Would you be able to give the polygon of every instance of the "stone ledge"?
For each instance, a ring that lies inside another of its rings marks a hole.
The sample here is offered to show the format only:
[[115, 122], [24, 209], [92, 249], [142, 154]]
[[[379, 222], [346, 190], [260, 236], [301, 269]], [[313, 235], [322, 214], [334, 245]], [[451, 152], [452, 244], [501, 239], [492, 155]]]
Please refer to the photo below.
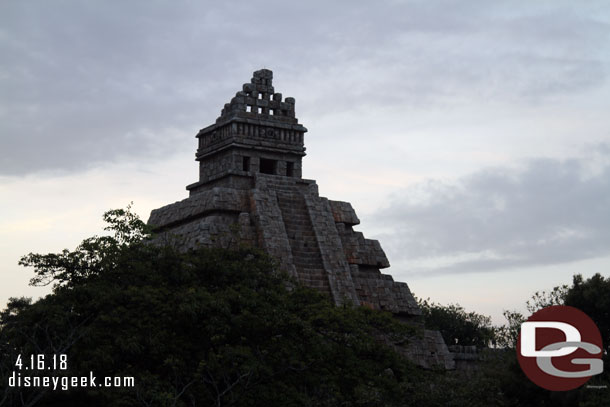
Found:
[[152, 211], [148, 223], [156, 229], [160, 229], [179, 224], [211, 211], [245, 212], [249, 212], [248, 195], [247, 191], [217, 187], [208, 191], [199, 193], [191, 196], [183, 200], [159, 208]]
[[360, 224], [360, 221], [356, 214], [350, 202], [328, 200], [336, 223], [343, 223], [351, 226]]

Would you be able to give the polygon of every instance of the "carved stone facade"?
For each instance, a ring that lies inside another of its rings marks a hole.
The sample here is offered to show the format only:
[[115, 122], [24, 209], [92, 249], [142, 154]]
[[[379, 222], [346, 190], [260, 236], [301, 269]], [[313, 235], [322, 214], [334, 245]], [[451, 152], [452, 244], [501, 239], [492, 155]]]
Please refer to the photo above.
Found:
[[[295, 100], [291, 98], [282, 99], [282, 95], [273, 91], [271, 70], [255, 71], [252, 79], [224, 107], [216, 123], [201, 130], [197, 135], [199, 145], [196, 156], [200, 166], [198, 182], [187, 186], [190, 196], [186, 199], [152, 211], [149, 221], [162, 237], [177, 239], [183, 249], [205, 246], [229, 246], [236, 241], [260, 247], [279, 261], [280, 267], [306, 285], [328, 294], [336, 304], [349, 302], [391, 312], [402, 320], [416, 325], [421, 312], [406, 283], [395, 282], [390, 275], [380, 273], [380, 269], [389, 267], [389, 262], [378, 241], [368, 239], [352, 228], [360, 222], [350, 203], [330, 200], [319, 196], [315, 181], [302, 178], [302, 158], [305, 154], [304, 133], [308, 130], [295, 119]], [[421, 366], [453, 368], [454, 362], [438, 331], [422, 330], [422, 335], [412, 339], [404, 352]]]

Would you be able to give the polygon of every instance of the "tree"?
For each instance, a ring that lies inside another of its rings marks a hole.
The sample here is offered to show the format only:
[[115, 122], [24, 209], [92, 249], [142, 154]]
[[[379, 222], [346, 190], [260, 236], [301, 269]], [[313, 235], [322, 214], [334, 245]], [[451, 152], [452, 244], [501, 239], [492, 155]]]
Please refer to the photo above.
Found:
[[[16, 356], [67, 354], [68, 370], [43, 372], [52, 376], [83, 376], [92, 371], [98, 376], [135, 377], [135, 388], [78, 388], [63, 392], [29, 388], [0, 388], [0, 405], [13, 406], [43, 405], [48, 406], [185, 406], [212, 405], [253, 406], [258, 405], [305, 406], [511, 406], [602, 406], [604, 393], [581, 389], [557, 395], [536, 387], [522, 374], [513, 349], [486, 353], [478, 368], [466, 376], [452, 372], [419, 370], [388, 346], [406, 341], [414, 331], [386, 314], [363, 307], [336, 307], [323, 294], [303, 287], [278, 271], [273, 260], [253, 248], [203, 249], [182, 253], [169, 247], [150, 244], [148, 228], [129, 209], [106, 212], [109, 235], [87, 238], [73, 251], [65, 250], [57, 254], [27, 254], [20, 263], [35, 269], [32, 284], [53, 284], [53, 293], [35, 302], [25, 298], [12, 299], [0, 315], [0, 377], [3, 386], [16, 369]], [[489, 318], [455, 305], [443, 306], [427, 300], [420, 302], [428, 328], [440, 329], [447, 344], [513, 346], [523, 315], [507, 311], [508, 326], [502, 329], [492, 326]], [[536, 308], [561, 303], [578, 307], [595, 319], [608, 345], [608, 300], [610, 280], [597, 275], [587, 281], [576, 275], [573, 285], [535, 294], [527, 305]], [[608, 371], [590, 380], [592, 384], [609, 385]]]
[[606, 349], [606, 355], [610, 349], [610, 278], [605, 278], [598, 273], [585, 281], [581, 275], [575, 275], [573, 278], [573, 284], [566, 292], [564, 298], [564, 304], [575, 307], [586, 313], [597, 325], [602, 336], [602, 340]]
[[[580, 275], [575, 275], [571, 286], [565, 285], [557, 286], [549, 291], [538, 291], [526, 303], [527, 310], [532, 314], [545, 307], [556, 305], [566, 305], [576, 307], [590, 316], [597, 325], [602, 335], [602, 340], [606, 348], [603, 356], [606, 369], [603, 374], [595, 376], [586, 384], [607, 389], [610, 385], [610, 375], [607, 368], [609, 364], [608, 354], [610, 337], [610, 324], [609, 320], [610, 306], [610, 279], [605, 279], [599, 273], [586, 280]], [[515, 353], [511, 352], [506, 363], [507, 370], [512, 374], [503, 375], [501, 386], [505, 393], [506, 397], [518, 405], [539, 405], [568, 406], [577, 405], [583, 407], [608, 405], [608, 397], [606, 391], [596, 391], [584, 387], [567, 392], [549, 392], [535, 386], [523, 375], [516, 362]], [[515, 311], [504, 311], [509, 324], [498, 331], [501, 335], [500, 340], [509, 347], [515, 348], [520, 326], [527, 318]]]
[[491, 323], [491, 318], [474, 312], [468, 312], [461, 306], [456, 304], [443, 305], [431, 302], [429, 298], [425, 300], [418, 299], [418, 303], [422, 311], [426, 326], [429, 329], [439, 330], [444, 340], [447, 345], [461, 345], [468, 346], [487, 347], [494, 341], [495, 335], [494, 328]]
[[569, 288], [567, 285], [555, 286], [551, 291], [538, 291], [532, 296], [530, 300], [526, 301], [526, 307], [528, 311], [532, 314], [539, 310], [550, 306], [559, 305], [565, 305], [565, 298], [568, 292]]
[[[610, 376], [608, 368], [602, 374], [594, 377], [586, 384], [596, 386], [601, 386], [602, 390], [598, 391], [585, 387], [566, 392], [550, 392], [535, 385], [524, 375], [517, 361], [516, 346], [521, 324], [526, 320], [525, 316], [516, 311], [505, 311], [504, 315], [508, 323], [499, 327], [492, 327], [489, 321], [472, 312], [467, 312], [459, 305], [446, 306], [419, 300], [426, 319], [426, 325], [440, 329], [446, 342], [453, 342], [460, 344], [493, 343], [497, 348], [488, 353], [483, 352], [475, 370], [469, 372], [465, 381], [463, 375], [454, 376], [441, 373], [435, 376], [425, 378], [433, 388], [438, 389], [433, 397], [425, 397], [421, 399], [421, 405], [441, 405], [464, 406], [485, 405], [508, 406], [574, 406], [588, 407], [608, 405], [608, 398], [606, 389], [610, 387]], [[604, 357], [604, 366], [609, 366], [608, 354], [610, 339], [609, 325], [610, 303], [610, 280], [598, 274], [586, 280], [579, 275], [574, 276], [573, 284], [558, 286], [548, 291], [538, 291], [526, 303], [527, 310], [532, 313], [549, 306], [558, 305], [567, 305], [576, 307], [588, 314], [599, 327], [606, 350]], [[491, 336], [491, 342], [485, 342]]]
[[65, 250], [58, 254], [30, 254], [22, 258], [21, 264], [35, 268], [32, 284], [53, 284], [53, 293], [33, 303], [26, 299], [13, 299], [0, 317], [0, 340], [3, 355], [1, 372], [12, 374], [15, 370], [15, 355], [68, 354], [68, 371], [43, 372], [50, 375], [87, 376], [91, 370], [98, 377], [135, 377], [136, 388], [78, 388], [65, 392], [23, 388], [6, 388], [3, 405], [16, 406], [27, 405], [156, 406], [225, 405], [243, 406], [262, 405], [370, 405], [402, 405], [416, 392], [404, 383], [416, 382], [422, 373], [378, 339], [382, 337], [401, 343], [413, 331], [386, 313], [348, 306], [336, 307], [321, 293], [301, 286], [276, 270], [275, 263], [263, 253], [247, 247], [236, 250], [202, 249], [186, 253], [150, 244], [145, 225], [127, 209], [108, 212], [105, 216], [111, 235], [87, 238], [73, 251]]

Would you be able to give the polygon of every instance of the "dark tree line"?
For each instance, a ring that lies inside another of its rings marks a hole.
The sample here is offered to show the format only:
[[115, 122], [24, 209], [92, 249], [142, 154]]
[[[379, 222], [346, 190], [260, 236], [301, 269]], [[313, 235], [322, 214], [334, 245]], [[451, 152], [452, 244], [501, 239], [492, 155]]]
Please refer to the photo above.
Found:
[[[53, 284], [53, 293], [35, 302], [25, 298], [12, 298], [0, 315], [0, 406], [457, 406], [600, 406], [610, 400], [606, 392], [581, 389], [557, 395], [535, 387], [521, 372], [512, 348], [523, 315], [507, 311], [508, 325], [493, 327], [489, 318], [466, 310], [458, 305], [443, 306], [429, 301], [420, 301], [428, 327], [440, 329], [447, 343], [497, 348], [485, 354], [477, 369], [468, 373], [420, 370], [387, 345], [404, 343], [418, 331], [396, 321], [391, 315], [361, 307], [336, 307], [320, 293], [303, 287], [277, 271], [274, 262], [264, 254], [251, 248], [205, 249], [183, 253], [167, 247], [149, 244], [147, 226], [128, 210], [111, 210], [104, 215], [110, 234], [86, 239], [75, 250], [52, 254], [28, 254], [20, 263], [34, 269], [33, 285]], [[19, 354], [26, 358], [34, 354], [67, 354], [68, 370], [42, 372], [48, 376], [88, 376], [135, 377], [135, 387], [111, 388], [76, 388], [66, 391], [8, 386], [8, 379], [17, 369], [15, 362]], [[601, 329], [607, 351], [610, 340], [609, 324], [610, 280], [598, 275], [586, 280], [576, 275], [572, 285], [537, 294], [530, 305], [533, 309], [553, 303], [572, 305], [589, 314]], [[591, 381], [601, 386], [610, 382], [607, 372]]]

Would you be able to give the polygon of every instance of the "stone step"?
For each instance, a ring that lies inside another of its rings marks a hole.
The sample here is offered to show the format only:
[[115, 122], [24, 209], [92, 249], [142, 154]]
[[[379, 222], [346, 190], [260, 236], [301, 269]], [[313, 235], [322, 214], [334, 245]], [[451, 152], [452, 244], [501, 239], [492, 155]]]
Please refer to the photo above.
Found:
[[306, 204], [302, 195], [294, 189], [286, 191], [280, 191], [276, 188], [278, 203], [284, 221], [284, 225], [292, 251], [293, 261], [300, 281], [306, 286], [313, 287], [330, 292], [330, 288], [319, 250], [316, 238]]
[[323, 281], [319, 281], [303, 280], [302, 278], [301, 283], [304, 285], [308, 287], [313, 288], [324, 289], [328, 287], [328, 283]]
[[314, 232], [310, 229], [307, 228], [312, 227], [304, 222], [303, 224], [299, 225], [301, 227], [296, 227], [293, 225], [286, 228], [286, 231], [291, 234], [300, 238], [313, 241], [316, 241], [316, 237]]
[[319, 256], [315, 256], [318, 251], [316, 248], [311, 248], [313, 249], [295, 247], [293, 251], [293, 255], [294, 257], [298, 257], [302, 259], [307, 259], [312, 257], [313, 256], [317, 261]]

